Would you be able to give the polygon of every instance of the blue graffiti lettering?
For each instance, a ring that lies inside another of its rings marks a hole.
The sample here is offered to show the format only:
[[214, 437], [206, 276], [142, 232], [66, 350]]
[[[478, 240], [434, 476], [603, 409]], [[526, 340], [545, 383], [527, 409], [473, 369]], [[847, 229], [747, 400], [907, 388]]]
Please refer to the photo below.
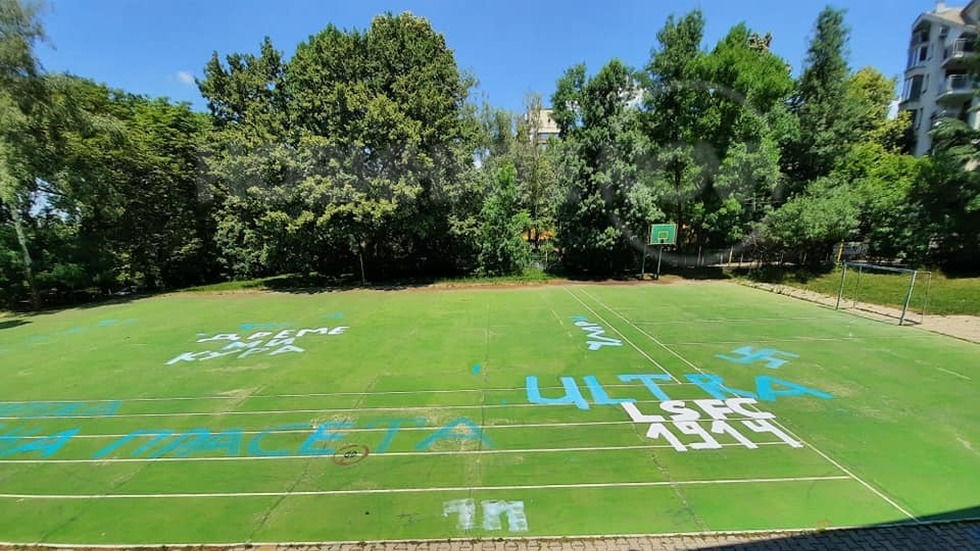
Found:
[[716, 355], [717, 358], [740, 364], [746, 365], [758, 362], [762, 362], [768, 369], [777, 369], [786, 364], [788, 360], [779, 358], [780, 355], [789, 358], [800, 358], [797, 354], [782, 351], [774, 349], [764, 348], [756, 350], [749, 346], [744, 346], [731, 352], [742, 357], [734, 357], [721, 354]]
[[671, 376], [667, 374], [623, 374], [618, 376], [619, 380], [625, 382], [638, 381], [642, 382], [651, 393], [659, 400], [670, 400], [670, 398], [659, 386], [655, 381], [671, 381]]
[[582, 395], [573, 377], [560, 377], [565, 393], [561, 398], [545, 398], [541, 396], [538, 380], [537, 376], [526, 376], [526, 392], [529, 403], [554, 405], [559, 404], [574, 404], [580, 409], [585, 410], [589, 409], [589, 404]]
[[723, 400], [731, 396], [746, 398], [757, 398], [757, 394], [747, 391], [730, 388], [724, 385], [724, 381], [722, 377], [713, 374], [703, 373], [697, 374], [685, 374], [684, 377], [690, 382], [696, 385], [706, 392], [714, 398]]
[[81, 416], [88, 416], [95, 417], [116, 415], [121, 405], [121, 401], [107, 401], [105, 402], [22, 402], [0, 403], [0, 416], [23, 418], [51, 418]]
[[388, 428], [381, 442], [377, 445], [373, 451], [375, 453], [384, 453], [389, 449], [392, 442], [398, 431], [404, 423], [410, 423], [420, 427], [426, 426], [427, 422], [425, 418], [418, 417], [416, 418], [401, 418], [381, 419], [373, 420], [365, 426], [372, 427], [387, 426]]
[[[129, 433], [113, 442], [95, 453], [92, 457], [96, 459], [102, 458], [112, 453], [134, 439], [144, 436], [152, 435], [156, 437], [147, 445], [151, 447], [174, 434], [174, 431], [167, 429], [161, 429], [151, 430], [141, 429]], [[138, 450], [143, 450], [144, 445]]]
[[593, 403], [596, 405], [615, 405], [627, 402], [635, 402], [635, 400], [631, 398], [622, 398], [611, 399], [595, 377], [595, 376], [584, 376], [583, 379], [593, 398]]
[[218, 451], [223, 451], [225, 456], [241, 456], [243, 440], [243, 431], [240, 429], [228, 429], [212, 435], [210, 432], [203, 433], [193, 440], [186, 444], [173, 454], [177, 457], [185, 457], [197, 453], [206, 453]]
[[[823, 399], [833, 399], [831, 394], [817, 390], [798, 384], [767, 376], [761, 375], [756, 377], [756, 382], [757, 392], [760, 400], [767, 401], [776, 401], [777, 397], [782, 396], [796, 396], [811, 395]], [[777, 390], [773, 388], [773, 384], [777, 384], [786, 387], [786, 390]]]
[[[172, 452], [185, 445], [188, 440], [201, 438], [201, 436], [210, 434], [209, 430], [202, 428], [196, 428], [179, 435], [156, 450], [149, 454], [149, 458], [158, 458]], [[138, 456], [152, 449], [155, 441], [144, 445], [133, 452], [133, 456]]]
[[277, 432], [291, 431], [310, 428], [308, 423], [296, 423], [280, 425], [263, 431], [258, 433], [249, 441], [247, 449], [247, 454], [251, 456], [289, 456], [292, 451], [285, 449], [268, 450], [261, 447], [261, 440], [272, 433]]
[[[713, 398], [723, 400], [733, 397], [758, 399], [765, 401], [774, 401], [779, 397], [785, 397], [809, 395], [824, 399], [833, 398], [831, 394], [798, 384], [767, 376], [760, 375], [755, 378], [755, 392], [726, 386], [722, 377], [708, 373], [684, 374], [685, 379], [699, 388]], [[578, 409], [587, 410], [590, 404], [583, 396], [573, 377], [560, 377], [564, 393], [563, 397], [547, 398], [541, 396], [539, 381], [536, 376], [526, 376], [526, 392], [528, 402], [534, 404], [561, 405], [575, 405]], [[618, 376], [619, 380], [626, 382], [641, 381], [657, 400], [666, 401], [671, 399], [660, 387], [657, 382], [672, 379], [668, 374], [623, 374]], [[610, 398], [596, 377], [591, 375], [582, 377], [592, 396], [594, 405], [614, 405], [637, 401], [633, 398]], [[779, 385], [784, 388], [777, 389], [772, 385]]]
[[7, 456], [19, 453], [27, 453], [37, 451], [42, 452], [40, 458], [46, 458], [58, 452], [73, 436], [79, 432], [78, 427], [47, 436], [37, 439], [28, 440], [2, 452], [0, 456]]
[[333, 430], [353, 427], [354, 423], [345, 421], [343, 422], [331, 422], [323, 423], [317, 427], [315, 433], [304, 441], [296, 453], [300, 455], [329, 455], [335, 453], [335, 449], [331, 447], [326, 447], [322, 448], [314, 447], [316, 443], [343, 440], [346, 436], [345, 434], [330, 432]]

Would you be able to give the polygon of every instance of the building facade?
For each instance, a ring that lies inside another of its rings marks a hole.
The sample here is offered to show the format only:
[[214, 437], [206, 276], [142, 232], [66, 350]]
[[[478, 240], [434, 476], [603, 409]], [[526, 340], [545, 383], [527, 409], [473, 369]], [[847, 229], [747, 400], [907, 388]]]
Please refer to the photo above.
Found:
[[915, 136], [914, 155], [919, 156], [928, 154], [932, 146], [930, 132], [940, 118], [952, 118], [962, 120], [977, 129], [978, 117], [975, 107], [980, 106], [976, 93], [979, 84], [968, 73], [964, 60], [974, 52], [980, 26], [980, 0], [973, 0], [965, 7], [947, 7], [944, 2], [938, 2], [934, 10], [921, 14], [913, 23], [900, 108], [910, 112]]
[[529, 123], [530, 140], [539, 146], [546, 145], [551, 138], [557, 138], [559, 135], [559, 129], [557, 124], [552, 118], [552, 109], [546, 108], [537, 109], [537, 122], [530, 120], [534, 115], [534, 111], [529, 112], [524, 116]]

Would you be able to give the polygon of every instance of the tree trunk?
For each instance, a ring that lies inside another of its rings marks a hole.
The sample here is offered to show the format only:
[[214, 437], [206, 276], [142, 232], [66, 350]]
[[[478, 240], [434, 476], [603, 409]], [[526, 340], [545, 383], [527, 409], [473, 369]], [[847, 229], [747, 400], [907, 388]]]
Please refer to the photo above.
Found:
[[14, 222], [15, 230], [19, 245], [22, 253], [24, 265], [24, 274], [30, 291], [31, 297], [32, 307], [36, 309], [40, 306], [39, 295], [35, 284], [32, 267], [32, 259], [29, 252], [27, 241], [19, 211], [12, 205], [8, 205], [8, 209]]

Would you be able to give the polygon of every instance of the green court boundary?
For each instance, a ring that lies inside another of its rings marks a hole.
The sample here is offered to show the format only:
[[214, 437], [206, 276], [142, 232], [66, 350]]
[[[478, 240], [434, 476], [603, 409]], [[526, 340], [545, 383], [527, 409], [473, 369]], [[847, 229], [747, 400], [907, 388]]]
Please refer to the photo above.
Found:
[[[879, 524], [756, 530], [739, 530], [630, 534], [589, 534], [554, 536], [397, 539], [216, 543], [146, 543], [142, 544], [0, 543], [1, 548], [138, 549], [152, 547], [195, 548], [227, 548], [261, 546], [335, 545], [401, 543], [460, 543], [480, 541], [536, 541], [613, 540], [627, 538], [670, 538], [700, 536], [754, 535], [789, 536], [845, 530], [870, 530], [889, 527], [932, 526], [978, 522], [980, 517], [936, 520], [923, 520], [915, 517], [882, 491], [863, 480], [830, 456], [798, 436], [779, 422], [773, 421], [781, 429], [835, 467], [843, 475], [767, 478], [645, 482], [639, 483], [561, 484], [552, 485], [398, 489], [330, 491], [207, 493], [62, 495], [0, 494], [3, 498], [40, 499], [159, 499], [193, 497], [223, 499], [254, 496], [297, 496], [331, 494], [433, 492], [467, 490], [572, 488], [578, 487], [661, 486], [706, 484], [741, 484], [816, 480], [851, 480], [857, 482], [906, 516], [907, 520]], [[650, 323], [633, 321], [589, 292], [588, 284], [561, 287], [642, 356], [669, 376], [674, 382], [662, 385], [691, 385], [682, 382], [648, 353], [650, 347], [645, 338], [701, 374], [706, 372], [670, 347], [694, 343], [663, 343], [642, 328]], [[521, 390], [522, 386], [509, 388], [364, 392], [256, 395], [252, 398], [268, 398], [349, 395], [456, 393]], [[6, 460], [12, 463], [87, 463], [170, 461], [238, 461], [261, 458], [206, 458], [187, 458], [24, 460]], [[530, 453], [538, 451], [577, 451], [636, 448], [665, 448], [671, 446], [646, 445], [622, 447], [570, 448], [434, 452], [388, 452], [390, 456], [433, 454], [448, 455], [482, 453]], [[429, 406], [338, 408], [223, 412], [244, 415], [262, 415], [277, 413], [380, 411], [423, 409]], [[232, 395], [169, 397], [137, 397], [119, 400], [92, 400], [98, 401], [164, 402], [190, 400], [235, 399]], [[600, 422], [489, 425], [495, 428], [510, 428], [542, 426], [629, 424], [629, 421], [598, 421]], [[645, 345], [640, 347], [601, 314], [615, 316], [643, 337], [633, 339]], [[175, 417], [216, 414], [214, 412], [176, 412], [172, 413], [133, 413], [120, 417]], [[482, 404], [477, 406], [441, 406], [456, 409], [498, 407], [531, 407], [535, 404], [511, 404], [500, 406]], [[351, 432], [381, 432], [385, 428], [354, 428]], [[689, 323], [731, 323], [727, 320], [690, 320]], [[121, 435], [96, 434], [84, 436], [88, 438], [117, 437]], [[865, 340], [860, 338], [836, 337], [832, 341]], [[102, 416], [60, 416], [57, 418], [89, 418]], [[631, 387], [612, 383], [610, 387]], [[641, 400], [637, 402], [655, 402], [659, 400]], [[428, 430], [423, 427], [404, 430]], [[281, 456], [266, 459], [289, 459]], [[53, 402], [72, 402], [72, 400], [57, 400]], [[563, 388], [558, 385], [541, 388]], [[819, 302], [807, 301], [828, 308]], [[922, 334], [933, 333], [923, 329]], [[584, 301], [586, 296], [593, 305]]]

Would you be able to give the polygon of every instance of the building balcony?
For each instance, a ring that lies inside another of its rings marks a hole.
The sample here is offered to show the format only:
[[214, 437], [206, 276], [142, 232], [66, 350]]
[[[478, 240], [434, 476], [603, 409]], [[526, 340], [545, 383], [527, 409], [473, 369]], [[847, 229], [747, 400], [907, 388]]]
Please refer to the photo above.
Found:
[[945, 48], [942, 67], [946, 68], [956, 66], [962, 66], [964, 60], [976, 52], [975, 46], [976, 42], [976, 38], [959, 38]]
[[975, 82], [972, 76], [964, 74], [948, 76], [944, 82], [942, 87], [939, 91], [936, 101], [946, 103], [959, 101], [960, 102], [967, 100], [974, 95], [976, 89]]

